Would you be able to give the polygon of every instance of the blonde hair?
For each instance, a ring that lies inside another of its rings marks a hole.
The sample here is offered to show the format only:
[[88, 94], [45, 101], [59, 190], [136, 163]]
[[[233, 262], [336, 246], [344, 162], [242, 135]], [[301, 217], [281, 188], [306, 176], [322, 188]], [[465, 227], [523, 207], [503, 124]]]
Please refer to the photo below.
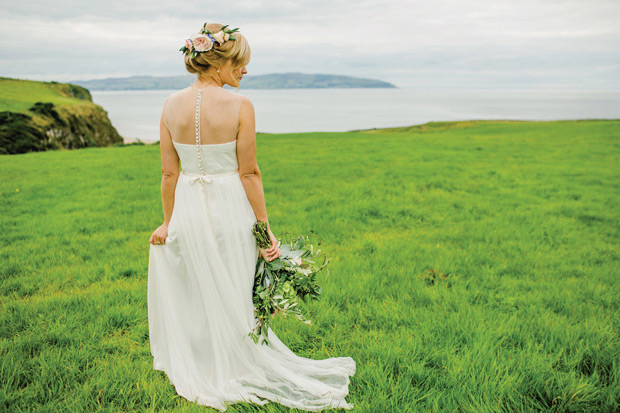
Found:
[[[237, 31], [233, 33], [236, 40], [229, 40], [220, 45], [215, 42], [211, 51], [199, 53], [192, 59], [190, 54], [184, 55], [185, 66], [188, 72], [199, 75], [207, 70], [212, 66], [222, 68], [228, 60], [232, 60], [232, 70], [245, 66], [249, 63], [251, 55], [250, 45], [244, 35]], [[212, 33], [217, 33], [224, 25], [217, 23], [208, 23], [205, 28]]]

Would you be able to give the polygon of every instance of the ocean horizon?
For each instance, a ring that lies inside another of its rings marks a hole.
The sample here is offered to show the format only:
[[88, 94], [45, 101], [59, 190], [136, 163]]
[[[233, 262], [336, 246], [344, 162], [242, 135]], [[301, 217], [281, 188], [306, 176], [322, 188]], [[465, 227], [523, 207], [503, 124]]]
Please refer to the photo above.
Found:
[[[408, 87], [404, 88], [341, 88], [319, 89], [250, 89], [230, 90], [252, 100], [255, 108], [257, 133], [341, 132], [354, 130], [417, 125], [433, 121], [490, 120], [525, 120], [538, 121], [592, 119], [620, 119], [620, 90], [546, 89], [427, 89]], [[112, 123], [125, 140], [159, 141], [159, 122], [165, 98], [178, 90], [95, 91], [91, 92], [94, 102], [106, 110]]]

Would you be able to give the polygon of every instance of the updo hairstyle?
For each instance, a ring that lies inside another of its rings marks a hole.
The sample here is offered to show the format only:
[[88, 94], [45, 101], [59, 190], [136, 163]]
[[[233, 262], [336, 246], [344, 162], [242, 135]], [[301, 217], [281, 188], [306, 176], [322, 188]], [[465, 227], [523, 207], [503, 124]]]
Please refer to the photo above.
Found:
[[[206, 52], [198, 52], [195, 58], [191, 58], [191, 54], [184, 55], [185, 66], [188, 72], [194, 74], [199, 74], [206, 71], [212, 66], [219, 68], [224, 66], [226, 62], [230, 59], [232, 60], [231, 71], [244, 66], [249, 63], [251, 55], [250, 47], [248, 42], [244, 35], [237, 31], [233, 33], [236, 40], [229, 40], [220, 45], [215, 41], [212, 49]], [[217, 23], [208, 23], [205, 28], [213, 34], [219, 32], [224, 25]]]

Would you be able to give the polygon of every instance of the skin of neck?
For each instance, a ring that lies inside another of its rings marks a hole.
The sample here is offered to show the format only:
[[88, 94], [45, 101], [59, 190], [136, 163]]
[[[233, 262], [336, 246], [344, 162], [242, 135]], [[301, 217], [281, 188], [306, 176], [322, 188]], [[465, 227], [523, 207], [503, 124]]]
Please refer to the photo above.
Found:
[[210, 85], [214, 85], [219, 87], [223, 87], [224, 82], [222, 81], [221, 76], [217, 72], [217, 68], [212, 67], [206, 72], [199, 74], [196, 82], [196, 86], [201, 87]]
[[195, 82], [196, 87], [200, 88], [211, 85], [219, 87], [223, 87], [224, 83], [232, 87], [238, 87], [240, 82], [239, 81], [241, 76], [247, 73], [245, 66], [231, 71], [231, 61], [227, 61], [226, 64], [219, 68], [212, 66], [208, 68], [205, 72], [199, 73], [196, 83]]

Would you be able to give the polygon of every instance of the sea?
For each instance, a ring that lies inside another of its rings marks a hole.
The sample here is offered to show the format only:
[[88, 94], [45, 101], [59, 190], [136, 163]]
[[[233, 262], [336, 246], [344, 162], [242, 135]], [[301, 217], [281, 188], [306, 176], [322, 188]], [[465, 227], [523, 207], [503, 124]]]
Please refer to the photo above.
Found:
[[[555, 120], [586, 119], [620, 119], [620, 90], [546, 89], [426, 89], [410, 87], [406, 88], [340, 88], [318, 89], [228, 89], [232, 92], [246, 96], [254, 103], [256, 121], [256, 131], [266, 133], [333, 132], [417, 125], [433, 121], [482, 120]], [[146, 142], [159, 139], [159, 123], [165, 99], [177, 90], [101, 91], [91, 91], [94, 102], [105, 109], [113, 125], [126, 140], [138, 139]]]

